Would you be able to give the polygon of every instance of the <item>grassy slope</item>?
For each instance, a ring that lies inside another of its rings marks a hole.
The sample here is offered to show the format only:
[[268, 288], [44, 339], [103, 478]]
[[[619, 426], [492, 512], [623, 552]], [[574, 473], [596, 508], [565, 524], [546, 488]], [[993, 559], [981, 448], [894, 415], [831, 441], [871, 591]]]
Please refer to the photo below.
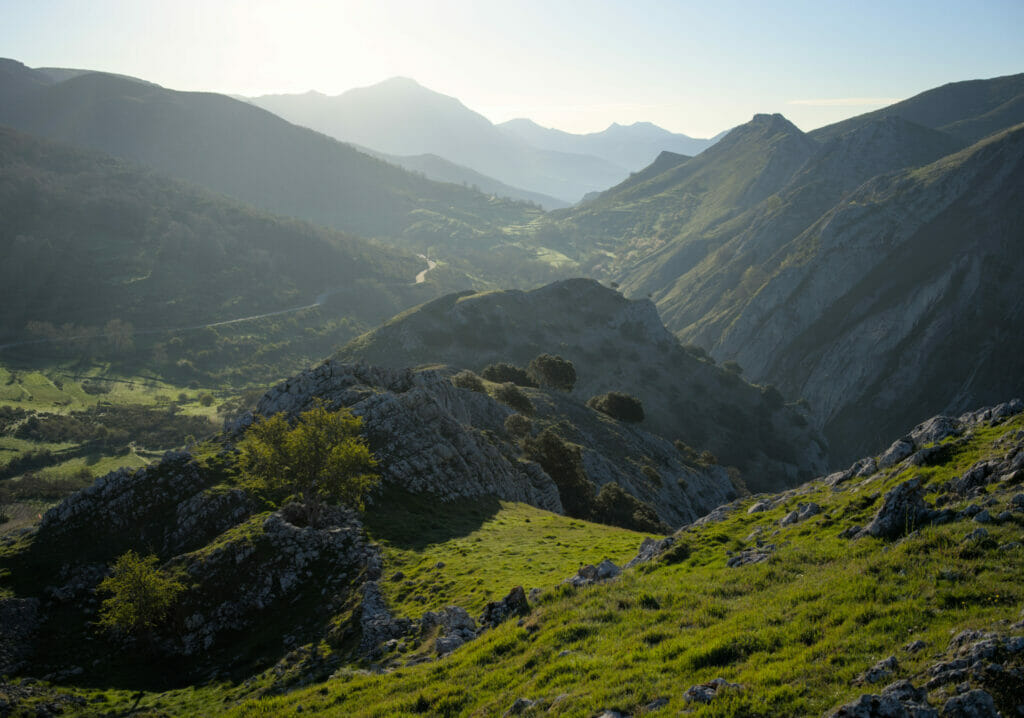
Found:
[[[435, 560], [445, 560], [444, 570], [461, 590], [470, 575], [482, 579], [481, 589], [502, 595], [511, 582], [544, 583], [547, 588], [522, 626], [510, 621], [439, 661], [379, 674], [342, 668], [330, 681], [280, 696], [244, 700], [258, 685], [218, 683], [160, 694], [144, 694], [137, 705], [143, 715], [228, 714], [236, 716], [276, 716], [296, 713], [356, 716], [444, 715], [501, 715], [519, 696], [539, 700], [538, 708], [553, 715], [589, 716], [607, 707], [644, 715], [644, 706], [659, 696], [670, 700], [656, 715], [675, 715], [686, 706], [681, 694], [691, 685], [720, 676], [744, 686], [743, 691], [691, 709], [695, 716], [819, 715], [867, 690], [850, 682], [878, 660], [894, 654], [901, 662], [897, 677], [916, 677], [959, 629], [989, 627], [1018, 617], [1024, 596], [1019, 577], [1023, 549], [994, 550], [1000, 544], [1021, 539], [1021, 519], [988, 526], [992, 540], [974, 546], [961, 541], [976, 525], [962, 521], [923, 529], [895, 543], [863, 538], [853, 542], [836, 537], [845, 526], [867, 523], [880, 504], [879, 496], [914, 473], [932, 488], [981, 459], [999, 453], [994, 440], [1024, 426], [1021, 416], [1006, 424], [978, 430], [967, 443], [953, 449], [946, 465], [880, 474], [836, 492], [815, 482], [788, 494], [785, 503], [767, 512], [747, 514], [747, 501], [722, 521], [684, 530], [680, 538], [693, 549], [688, 559], [640, 568], [609, 584], [580, 590], [554, 586], [563, 569], [552, 562], [546, 571], [526, 570], [523, 558], [540, 557], [557, 541], [563, 567], [608, 556], [620, 558], [639, 537], [617, 529], [589, 526], [512, 504], [461, 511], [460, 537], [434, 535], [451, 517], [436, 515], [433, 530], [419, 508], [367, 520], [371, 531], [385, 543], [386, 575], [399, 568], [414, 581], [430, 583]], [[780, 548], [765, 564], [726, 568], [727, 553], [748, 546], [756, 530]], [[824, 511], [804, 522], [779, 530], [777, 521], [800, 501], [816, 501]], [[900, 647], [917, 638], [927, 642], [927, 650], [912, 655]], [[107, 691], [97, 700], [122, 703], [132, 694]], [[456, 599], [467, 607], [479, 607], [481, 596]], [[1000, 512], [1008, 494], [999, 494], [992, 514]], [[520, 557], [513, 561], [502, 557], [511, 548]], [[593, 538], [574, 543], [574, 531]]]

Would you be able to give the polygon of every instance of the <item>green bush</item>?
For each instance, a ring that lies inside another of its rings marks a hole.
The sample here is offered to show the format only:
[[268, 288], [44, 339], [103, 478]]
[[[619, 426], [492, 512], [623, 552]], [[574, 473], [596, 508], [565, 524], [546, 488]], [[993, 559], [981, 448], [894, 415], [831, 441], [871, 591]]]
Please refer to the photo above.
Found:
[[577, 380], [575, 368], [572, 362], [557, 355], [541, 354], [529, 363], [529, 373], [539, 384], [568, 392], [572, 390]]
[[587, 406], [620, 421], [632, 423], [638, 423], [644, 421], [644, 413], [642, 403], [638, 398], [621, 392], [610, 392], [594, 396], [586, 402]]
[[484, 379], [497, 383], [511, 382], [519, 386], [536, 388], [537, 384], [524, 369], [508, 363], [495, 363], [489, 365], [482, 370], [481, 375]]
[[660, 533], [668, 533], [671, 529], [663, 523], [651, 507], [625, 491], [616, 483], [612, 482], [602, 486], [593, 503], [592, 518], [599, 522], [639, 531], [646, 531]]
[[293, 427], [282, 413], [258, 421], [251, 427], [241, 446], [241, 466], [251, 485], [282, 498], [293, 495], [298, 497], [306, 507], [310, 524], [315, 526], [325, 502], [340, 502], [360, 510], [364, 508], [364, 497], [379, 484], [380, 476], [373, 472], [377, 463], [360, 433], [363, 421], [346, 409], [330, 412], [322, 401], [318, 401], [313, 407], [299, 416]]
[[594, 498], [594, 488], [583, 471], [580, 448], [566, 443], [552, 429], [546, 429], [534, 438], [527, 438], [524, 442], [524, 448], [527, 458], [537, 462], [556, 483], [564, 510], [570, 516], [578, 518], [588, 518], [591, 514], [592, 505]]
[[722, 363], [722, 368], [728, 372], [737, 375], [742, 375], [743, 370], [739, 363], [734, 360], [729, 360]]
[[509, 381], [500, 385], [495, 389], [494, 398], [498, 401], [523, 414], [531, 415], [535, 408], [529, 398], [514, 384]]
[[523, 438], [530, 435], [532, 431], [532, 422], [526, 417], [519, 413], [515, 413], [508, 416], [504, 423], [505, 431], [514, 438]]
[[171, 607], [185, 587], [177, 581], [164, 575], [157, 567], [158, 558], [154, 555], [143, 558], [133, 551], [129, 551], [119, 557], [112, 567], [112, 574], [99, 583], [98, 592], [111, 594], [101, 603], [99, 614], [99, 624], [106, 629], [135, 636], [148, 634], [165, 619]]
[[482, 380], [476, 373], [469, 370], [465, 370], [454, 374], [451, 378], [451, 383], [456, 387], [466, 389], [480, 393], [487, 393]]

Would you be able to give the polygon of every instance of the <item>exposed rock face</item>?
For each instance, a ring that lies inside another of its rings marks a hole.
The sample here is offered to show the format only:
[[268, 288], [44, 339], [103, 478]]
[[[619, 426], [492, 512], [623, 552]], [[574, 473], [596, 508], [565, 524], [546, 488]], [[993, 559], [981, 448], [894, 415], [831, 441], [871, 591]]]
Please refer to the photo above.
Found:
[[171, 643], [184, 655], [193, 655], [211, 648], [220, 640], [265, 622], [291, 600], [314, 591], [318, 594], [345, 594], [362, 577], [376, 578], [380, 572], [379, 551], [365, 542], [362, 525], [351, 512], [336, 508], [325, 512], [319, 527], [299, 526], [291, 522], [288, 508], [255, 518], [246, 526], [249, 530], [231, 532], [210, 548], [176, 557], [169, 564], [185, 569], [194, 588], [183, 594], [181, 601], [186, 618], [184, 634]]
[[433, 493], [443, 500], [489, 495], [508, 500], [521, 501], [552, 511], [562, 511], [556, 485], [538, 467], [508, 458], [476, 427], [502, 426], [510, 410], [481, 394], [456, 388], [440, 373], [382, 369], [329, 361], [272, 389], [259, 403], [256, 412], [267, 416], [281, 411], [293, 416], [310, 407], [317, 397], [335, 405], [349, 407], [362, 418], [371, 447], [381, 462], [380, 469], [383, 481], [416, 493]]
[[379, 646], [386, 641], [399, 638], [407, 634], [412, 629], [412, 622], [405, 618], [397, 619], [391, 614], [375, 580], [364, 583], [363, 590], [362, 611], [360, 621], [362, 635], [360, 645], [360, 649], [363, 654], [373, 656], [377, 651]]
[[721, 358], [735, 358], [754, 379], [776, 382], [785, 392], [806, 397], [839, 460], [871, 450], [880, 437], [907, 430], [924, 412], [957, 411], [1021, 391], [1023, 318], [1019, 284], [1008, 280], [1024, 268], [1018, 240], [1024, 225], [1024, 208], [1018, 198], [1024, 171], [1024, 128], [1016, 127], [917, 171], [881, 176], [861, 186], [760, 268], [768, 278], [742, 309], [722, 320], [727, 325], [711, 352]]
[[939, 718], [939, 713], [927, 703], [927, 691], [914, 688], [910, 681], [899, 681], [888, 686], [879, 694], [861, 696], [856, 700], [844, 705], [829, 715], [829, 718]]
[[78, 535], [86, 535], [93, 544], [100, 534], [109, 545], [148, 550], [158, 549], [161, 555], [174, 555], [199, 546], [251, 514], [252, 505], [240, 490], [211, 494], [205, 491], [210, 483], [187, 452], [168, 452], [157, 465], [134, 470], [123, 468], [99, 478], [90, 486], [70, 496], [44, 514], [38, 529], [42, 541], [67, 541]]
[[755, 489], [778, 488], [825, 470], [824, 443], [795, 407], [776, 404], [760, 389], [685, 350], [665, 328], [653, 304], [649, 300], [632, 301], [592, 280], [575, 279], [557, 282], [529, 292], [515, 291], [452, 294], [424, 305], [349, 343], [336, 356], [345, 361], [365, 361], [381, 366], [402, 367], [441, 363], [477, 371], [494, 362], [510, 362], [523, 366], [541, 353], [556, 353], [574, 362], [578, 379], [572, 395], [581, 404], [590, 397], [612, 391], [628, 393], [643, 402], [644, 429], [672, 441], [680, 439], [699, 450], [707, 448], [725, 464], [739, 466]]
[[[371, 448], [380, 460], [380, 471], [384, 482], [415, 493], [430, 493], [443, 500], [483, 496], [526, 502], [544, 509], [562, 512], [557, 486], [537, 464], [521, 460], [519, 444], [505, 431], [505, 421], [514, 411], [482, 393], [454, 387], [443, 372], [386, 369], [330, 360], [273, 388], [257, 405], [257, 414], [268, 415], [281, 411], [295, 416], [319, 398], [334, 406], [346, 406], [362, 417]], [[719, 466], [696, 467], [686, 465], [681, 454], [671, 443], [636, 426], [616, 422], [557, 391], [523, 389], [534, 405], [536, 416], [555, 422], [563, 419], [574, 429], [568, 439], [580, 446], [584, 472], [596, 488], [615, 482], [625, 491], [650, 504], [665, 523], [676, 526], [689, 522], [736, 496], [726, 470]], [[238, 431], [252, 419], [245, 416], [230, 427]]]

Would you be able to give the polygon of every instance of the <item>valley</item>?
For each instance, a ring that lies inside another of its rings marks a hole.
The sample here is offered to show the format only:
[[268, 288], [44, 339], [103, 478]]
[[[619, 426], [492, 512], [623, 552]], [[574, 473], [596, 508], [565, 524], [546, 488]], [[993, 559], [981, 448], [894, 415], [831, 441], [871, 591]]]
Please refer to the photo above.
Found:
[[225, 94], [176, 90], [120, 73], [0, 64], [0, 715], [664, 716], [1005, 717], [1024, 712], [1024, 284], [1024, 74], [953, 82], [807, 132], [774, 111], [702, 140], [640, 120], [594, 132], [554, 130], [524, 118], [493, 121], [454, 98], [401, 76], [338, 94]]

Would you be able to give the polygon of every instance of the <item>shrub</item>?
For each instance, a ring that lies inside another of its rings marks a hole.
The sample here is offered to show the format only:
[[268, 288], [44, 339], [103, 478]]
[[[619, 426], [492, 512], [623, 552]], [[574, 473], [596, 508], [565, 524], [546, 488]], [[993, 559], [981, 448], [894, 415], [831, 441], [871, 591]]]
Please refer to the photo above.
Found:
[[207, 407], [212, 406], [215, 400], [213, 394], [206, 392], [208, 393], [203, 393], [198, 397], [199, 401], [202, 406]]
[[677, 438], [673, 443], [674, 446], [680, 454], [684, 463], [690, 465], [698, 465], [700, 462], [700, 454], [693, 448], [681, 440]]
[[529, 373], [539, 384], [568, 392], [572, 390], [576, 382], [577, 376], [573, 363], [557, 355], [541, 354], [529, 363]]
[[481, 375], [484, 379], [497, 383], [511, 382], [519, 386], [536, 388], [537, 384], [524, 369], [508, 363], [495, 363], [489, 365], [482, 370]]
[[112, 567], [112, 574], [99, 583], [98, 590], [111, 595], [102, 601], [99, 613], [99, 624], [106, 629], [136, 636], [147, 634], [166, 618], [170, 608], [185, 588], [181, 583], [164, 575], [157, 567], [158, 558], [154, 555], [143, 558], [132, 550], [119, 557]]
[[701, 451], [699, 458], [699, 463], [705, 466], [718, 464], [718, 460], [716, 456], [708, 450]]
[[608, 393], [595, 396], [585, 402], [587, 406], [620, 421], [634, 423], [642, 422], [644, 418], [643, 406], [639, 399], [631, 395], [619, 392], [608, 392]]
[[301, 414], [293, 428], [282, 413], [260, 420], [250, 428], [241, 446], [241, 465], [253, 485], [282, 497], [293, 494], [298, 496], [307, 509], [310, 523], [315, 526], [325, 502], [341, 502], [362, 511], [365, 497], [381, 480], [373, 471], [377, 463], [360, 433], [363, 421], [346, 408], [331, 413], [322, 401], [318, 401], [311, 409]]
[[722, 368], [731, 373], [737, 375], [741, 375], [743, 372], [742, 368], [739, 363], [734, 360], [729, 360], [722, 363]]
[[532, 422], [526, 417], [519, 413], [515, 413], [508, 416], [504, 423], [505, 431], [514, 438], [523, 438], [530, 435], [532, 431]]
[[668, 533], [670, 529], [659, 518], [652, 507], [626, 492], [616, 483], [612, 482], [603, 486], [594, 499], [592, 517], [597, 521], [634, 530], [662, 533]]
[[454, 374], [451, 378], [451, 383], [456, 387], [466, 389], [480, 393], [487, 393], [482, 380], [476, 373], [469, 370], [465, 370]]
[[509, 381], [500, 385], [495, 389], [494, 396], [498, 401], [521, 413], [529, 415], [533, 413], [534, 407], [529, 398], [514, 384]]
[[568, 515], [578, 518], [588, 518], [591, 514], [591, 510], [594, 497], [594, 488], [583, 471], [581, 454], [578, 447], [568, 444], [550, 429], [546, 429], [534, 438], [527, 438], [524, 442], [524, 448], [527, 458], [537, 462], [556, 483], [563, 507]]

